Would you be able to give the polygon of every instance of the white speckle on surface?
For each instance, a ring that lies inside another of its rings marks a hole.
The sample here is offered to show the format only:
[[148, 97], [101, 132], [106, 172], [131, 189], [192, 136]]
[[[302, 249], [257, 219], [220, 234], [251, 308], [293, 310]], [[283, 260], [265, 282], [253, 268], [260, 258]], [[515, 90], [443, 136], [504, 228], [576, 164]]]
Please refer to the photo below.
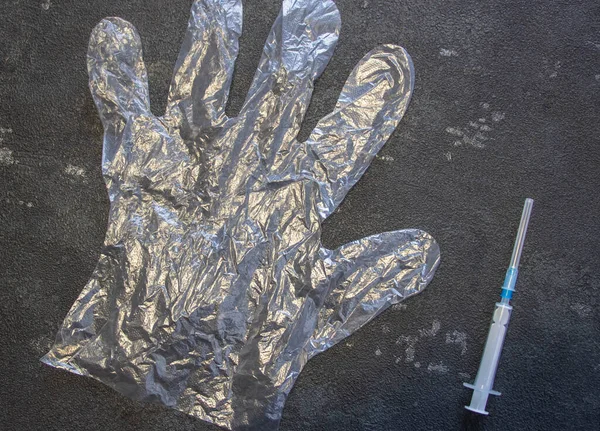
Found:
[[420, 368], [421, 365], [420, 362], [419, 363], [418, 361], [414, 363], [414, 367], [416, 368]]
[[382, 353], [379, 347], [378, 347], [375, 352], [376, 357], [377, 356], [381, 356]]
[[596, 74], [595, 76], [595, 80], [598, 81], [600, 81], [600, 74]]
[[365, 9], [369, 6], [369, 1], [367, 0], [363, 0], [362, 4], [362, 8]]
[[459, 377], [466, 379], [470, 379], [471, 377], [469, 373], [460, 372], [458, 373]]
[[347, 341], [345, 344], [346, 346], [350, 348], [354, 347], [354, 342], [352, 341]]
[[397, 339], [396, 344], [401, 345], [406, 345], [405, 354], [405, 362], [409, 363], [414, 361], [415, 353], [415, 347], [419, 337], [409, 336], [401, 336]]
[[[416, 347], [417, 344], [421, 338], [430, 337], [435, 337], [440, 330], [441, 324], [439, 320], [435, 319], [432, 323], [431, 329], [421, 329], [418, 331], [419, 335], [408, 335], [410, 336], [402, 335], [396, 340], [396, 344], [400, 346], [405, 346], [404, 357], [404, 363], [413, 363], [415, 359]], [[415, 367], [419, 368], [420, 364], [416, 363], [415, 362]]]
[[20, 206], [25, 206], [28, 208], [33, 208], [34, 206], [33, 202], [28, 202], [18, 199], [13, 200], [6, 198], [5, 201], [8, 204], [13, 203]]
[[600, 43], [592, 41], [587, 41], [587, 44], [591, 45], [597, 49], [600, 50]]
[[485, 123], [486, 121], [486, 119], [484, 118], [480, 118], [477, 120], [481, 123]]
[[392, 162], [396, 160], [392, 157], [387, 155], [383, 155], [381, 156], [377, 155], [376, 158], [385, 162]]
[[574, 311], [582, 318], [590, 317], [591, 316], [593, 311], [592, 307], [588, 306], [589, 305], [583, 304], [578, 303], [573, 305], [569, 308]]
[[0, 165], [4, 166], [8, 166], [14, 164], [15, 160], [12, 155], [13, 151], [8, 148], [4, 147], [0, 149]]
[[446, 341], [445, 339], [446, 344], [455, 344], [461, 346], [461, 355], [465, 355], [467, 351], [467, 333], [461, 332], [455, 330], [451, 333], [446, 333]]
[[555, 61], [553, 65], [549, 65], [550, 61], [548, 59], [544, 58], [543, 60], [542, 71], [540, 74], [541, 77], [546, 78], [553, 79], [557, 77], [558, 75], [559, 70], [562, 66], [562, 63], [559, 61]]
[[50, 0], [46, 0], [40, 4], [41, 8], [48, 11], [52, 4]]
[[391, 330], [388, 324], [383, 324], [381, 328], [383, 334], [388, 334], [392, 331]]
[[452, 127], [448, 127], [444, 130], [448, 133], [455, 136], [461, 137], [465, 134], [459, 129], [461, 128]]
[[475, 148], [485, 148], [485, 144], [482, 142], [488, 139], [485, 135], [480, 132], [476, 132], [473, 136], [468, 137], [468, 136], [463, 137], [463, 143], [467, 144]]
[[86, 178], [86, 171], [82, 168], [74, 165], [68, 164], [65, 168], [64, 170], [65, 174], [66, 174], [73, 177], [77, 177], [82, 179]]
[[468, 127], [461, 128], [457, 127], [448, 127], [445, 129], [446, 133], [456, 137], [461, 138], [453, 142], [453, 146], [459, 147], [465, 144], [477, 148], [485, 148], [483, 142], [489, 139], [483, 132], [487, 132], [493, 130], [488, 126], [481, 123], [481, 118], [477, 121], [471, 121], [468, 123]]
[[395, 311], [401, 310], [405, 310], [407, 307], [407, 305], [402, 303], [397, 303], [399, 304], [395, 304], [390, 308]]
[[402, 358], [398, 357], [395, 359], [395, 363], [398, 364], [400, 363], [401, 359]]
[[490, 104], [486, 102], [483, 102], [481, 105], [483, 109], [488, 110], [490, 108]]
[[493, 112], [492, 115], [492, 121], [494, 122], [498, 122], [502, 121], [505, 117], [505, 113], [501, 112]]
[[435, 337], [439, 331], [441, 327], [441, 325], [440, 321], [436, 319], [432, 322], [432, 326], [431, 329], [421, 329], [420, 328], [419, 333], [421, 337]]
[[48, 337], [43, 336], [38, 338], [37, 338], [29, 342], [30, 347], [38, 354], [40, 355], [45, 353], [49, 351], [52, 346], [52, 339]]
[[429, 372], [433, 372], [440, 373], [440, 374], [447, 373], [449, 370], [448, 366], [444, 365], [441, 361], [439, 364], [435, 364], [431, 363], [428, 365], [427, 369]]
[[6, 128], [0, 127], [0, 143], [4, 142], [4, 135], [12, 133], [12, 129], [8, 128]]
[[446, 158], [449, 162], [452, 160], [452, 156], [451, 152], [448, 152], [444, 153], [444, 154]]
[[453, 49], [440, 48], [439, 54], [442, 56], [447, 57], [457, 57], [458, 55], [457, 51]]

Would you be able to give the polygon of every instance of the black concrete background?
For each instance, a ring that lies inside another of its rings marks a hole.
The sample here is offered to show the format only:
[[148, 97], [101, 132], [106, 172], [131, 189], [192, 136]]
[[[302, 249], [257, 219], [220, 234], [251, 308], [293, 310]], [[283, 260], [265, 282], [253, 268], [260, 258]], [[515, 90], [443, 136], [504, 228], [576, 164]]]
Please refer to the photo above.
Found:
[[[336, 54], [317, 86], [301, 136], [306, 137], [319, 118], [332, 110], [345, 78], [361, 56], [380, 43], [401, 43], [412, 55], [416, 70], [416, 90], [409, 110], [396, 133], [324, 229], [324, 241], [330, 248], [373, 233], [409, 227], [425, 228], [442, 246], [442, 265], [426, 292], [391, 310], [341, 344], [312, 360], [302, 373], [286, 405], [280, 430], [555, 430], [600, 428], [599, 241], [599, 175], [600, 3], [588, 1], [457, 1], [337, 0], [344, 24]], [[60, 323], [94, 268], [105, 232], [108, 202], [100, 172], [102, 130], [87, 88], [85, 56], [90, 29], [104, 16], [117, 15], [134, 22], [142, 36], [150, 78], [153, 112], [162, 113], [172, 69], [187, 22], [190, 0], [83, 1], [71, 0], [1, 0], [0, 5], [0, 365], [0, 430], [217, 430], [211, 426], [169, 409], [132, 402], [97, 382], [43, 366], [37, 359], [48, 350]], [[490, 417], [475, 417], [463, 409], [471, 394], [461, 384], [474, 378], [525, 197], [537, 199], [514, 302], [515, 307], [495, 387], [504, 394], [489, 401]], [[279, 9], [278, 0], [245, 1], [245, 30], [228, 112], [239, 110], [271, 24]]]

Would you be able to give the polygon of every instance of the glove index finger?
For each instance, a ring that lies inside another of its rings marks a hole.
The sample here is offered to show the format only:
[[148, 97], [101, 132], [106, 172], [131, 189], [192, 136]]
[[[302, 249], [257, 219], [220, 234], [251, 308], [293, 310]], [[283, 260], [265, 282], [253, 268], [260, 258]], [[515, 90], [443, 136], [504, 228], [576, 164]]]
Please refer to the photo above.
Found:
[[137, 115], [145, 115], [150, 113], [150, 108], [146, 69], [143, 61], [141, 40], [134, 26], [130, 23], [120, 18], [111, 17], [102, 20], [93, 30], [90, 38], [87, 57], [90, 90], [96, 105], [104, 127], [105, 135], [103, 157], [103, 166], [112, 159], [117, 148], [120, 137], [130, 117]]
[[307, 147], [316, 159], [313, 168], [315, 179], [324, 184], [323, 209], [323, 216], [326, 217], [333, 212], [350, 189], [361, 177], [374, 157], [395, 129], [407, 109], [414, 87], [414, 68], [409, 55], [403, 48], [393, 45], [383, 45], [371, 51], [357, 65], [346, 82], [334, 111], [320, 121], [306, 142]]

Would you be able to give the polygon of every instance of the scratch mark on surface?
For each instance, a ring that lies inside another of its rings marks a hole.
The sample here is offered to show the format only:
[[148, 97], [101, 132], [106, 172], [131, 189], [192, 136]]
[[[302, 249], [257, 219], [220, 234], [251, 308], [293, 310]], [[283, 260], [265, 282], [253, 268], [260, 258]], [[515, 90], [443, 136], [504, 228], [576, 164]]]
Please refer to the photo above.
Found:
[[466, 379], [470, 379], [471, 377], [469, 373], [460, 372], [458, 373], [459, 377]]
[[446, 333], [446, 341], [445, 339], [446, 344], [455, 344], [461, 346], [461, 355], [465, 355], [467, 351], [467, 334], [456, 330], [451, 333]]

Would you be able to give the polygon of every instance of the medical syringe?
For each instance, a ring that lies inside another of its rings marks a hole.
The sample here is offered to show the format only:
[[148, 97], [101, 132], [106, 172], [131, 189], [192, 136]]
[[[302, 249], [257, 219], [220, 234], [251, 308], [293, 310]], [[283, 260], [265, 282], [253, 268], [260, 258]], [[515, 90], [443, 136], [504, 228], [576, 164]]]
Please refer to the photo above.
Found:
[[481, 362], [474, 384], [463, 383], [467, 387], [474, 390], [470, 405], [464, 408], [477, 413], [487, 415], [486, 404], [490, 394], [500, 396], [500, 392], [492, 390], [493, 385], [512, 309], [510, 302], [514, 291], [518, 273], [518, 268], [534, 200], [527, 198], [525, 202], [518, 231], [513, 250], [511, 261], [502, 287], [501, 300], [496, 305]]

